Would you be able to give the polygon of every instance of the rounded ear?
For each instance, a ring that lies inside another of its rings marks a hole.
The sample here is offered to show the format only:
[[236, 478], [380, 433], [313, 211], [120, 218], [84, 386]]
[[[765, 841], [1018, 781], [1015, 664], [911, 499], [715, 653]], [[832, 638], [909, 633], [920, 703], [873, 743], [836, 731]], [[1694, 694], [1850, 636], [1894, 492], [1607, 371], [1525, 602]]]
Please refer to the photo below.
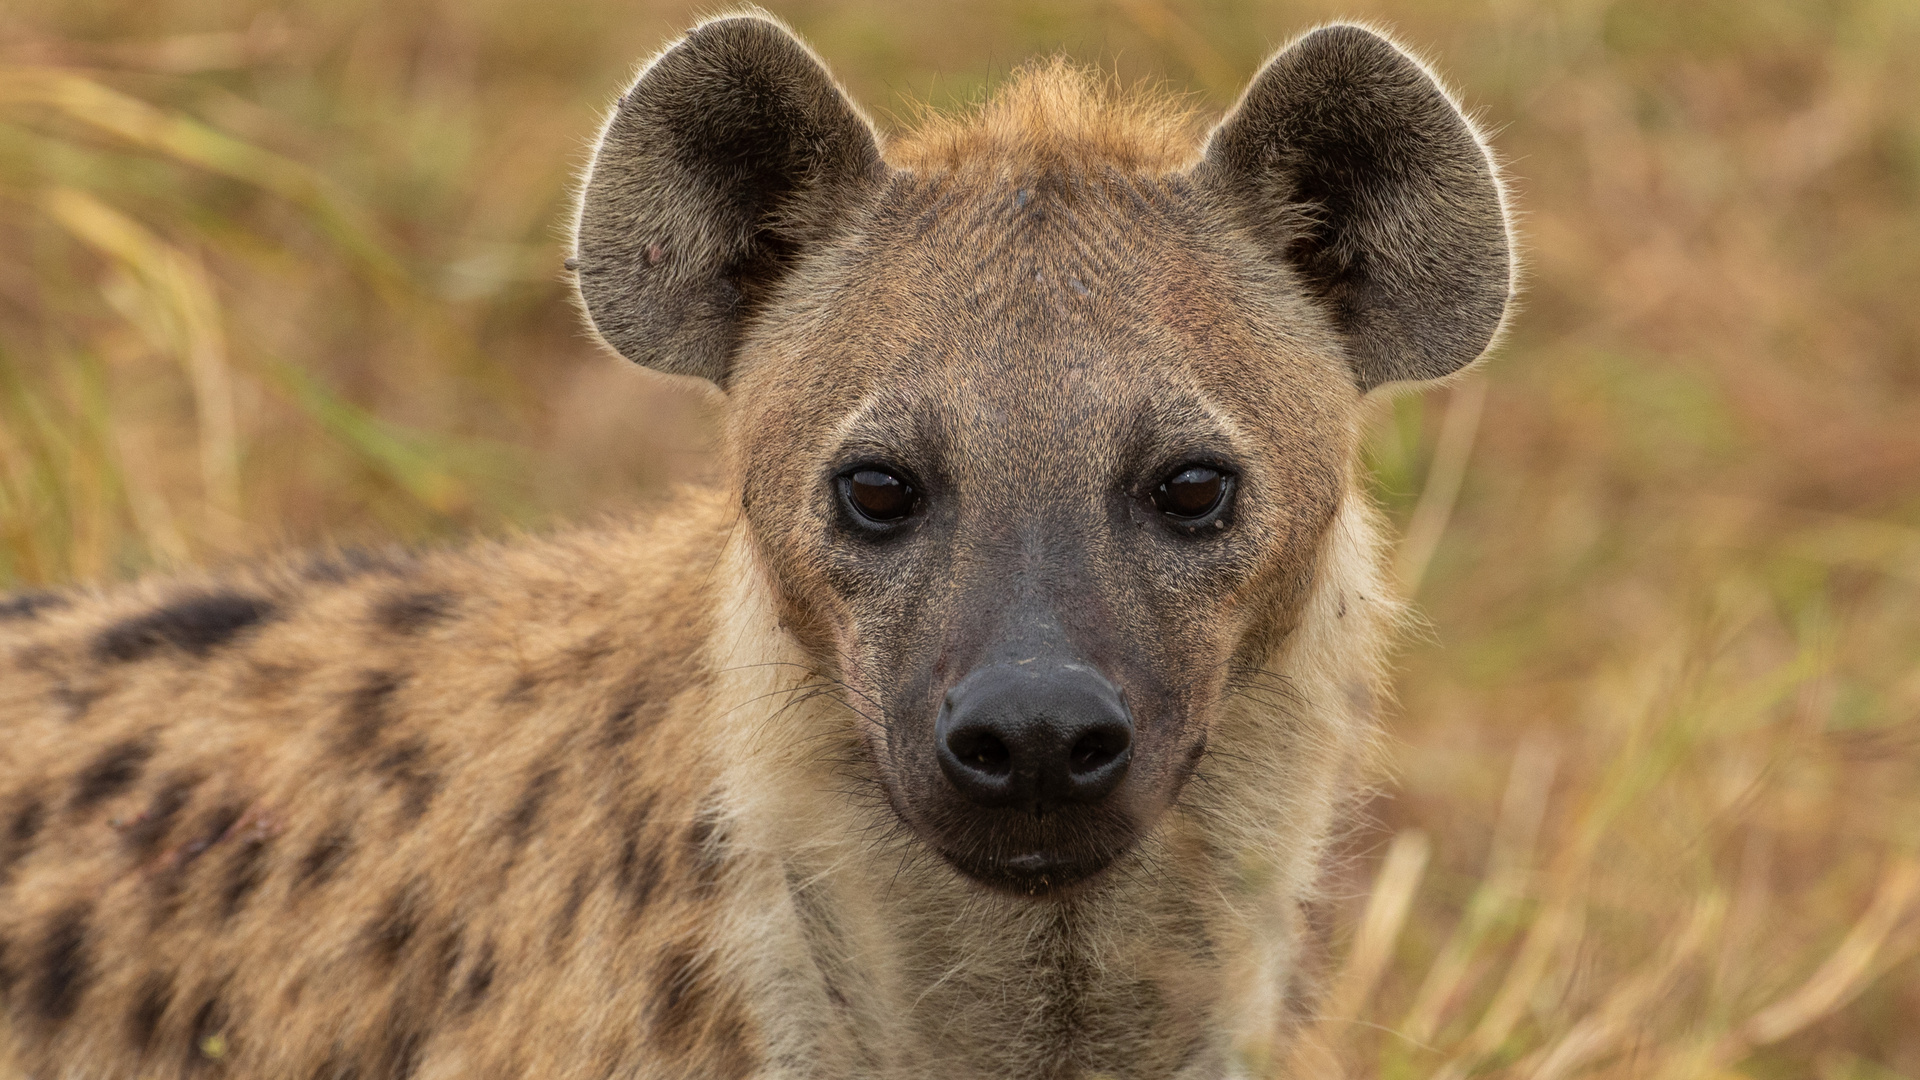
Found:
[[582, 189], [571, 260], [584, 309], [602, 339], [631, 360], [662, 371], [699, 376], [725, 387], [742, 325], [799, 257], [831, 237], [847, 214], [867, 200], [886, 172], [873, 130], [809, 50], [783, 27], [763, 16], [733, 16], [706, 22], [653, 60], [623, 97], [605, 125]]
[[1385, 382], [1439, 378], [1469, 364], [1489, 346], [1501, 323], [1513, 290], [1513, 263], [1505, 208], [1494, 162], [1457, 106], [1422, 65], [1383, 37], [1359, 26], [1336, 25], [1313, 31], [1274, 57], [1254, 79], [1235, 108], [1211, 135], [1195, 180], [1225, 201], [1322, 304], [1346, 339], [1357, 382], [1363, 392]]

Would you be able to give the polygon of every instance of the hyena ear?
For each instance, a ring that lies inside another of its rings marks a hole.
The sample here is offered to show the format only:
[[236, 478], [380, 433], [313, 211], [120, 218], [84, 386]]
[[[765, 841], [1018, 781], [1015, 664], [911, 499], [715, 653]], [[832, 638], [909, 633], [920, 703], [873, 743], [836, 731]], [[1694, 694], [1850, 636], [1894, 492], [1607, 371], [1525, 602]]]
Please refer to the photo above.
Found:
[[831, 236], [848, 212], [870, 196], [885, 171], [873, 130], [809, 50], [779, 24], [759, 16], [733, 16], [706, 22], [649, 63], [605, 124], [582, 190], [571, 260], [584, 308], [602, 339], [629, 359], [661, 371], [705, 377], [724, 388], [743, 325], [796, 260]]
[[1424, 67], [1388, 40], [1359, 26], [1337, 25], [1313, 31], [1274, 57], [1254, 79], [1236, 107], [1211, 135], [1195, 178], [1223, 198], [1322, 303], [1346, 338], [1358, 385], [1364, 391], [1387, 382], [1438, 378], [1469, 364], [1485, 350], [1501, 324], [1514, 283], [1507, 219], [1494, 164], [1469, 122]]

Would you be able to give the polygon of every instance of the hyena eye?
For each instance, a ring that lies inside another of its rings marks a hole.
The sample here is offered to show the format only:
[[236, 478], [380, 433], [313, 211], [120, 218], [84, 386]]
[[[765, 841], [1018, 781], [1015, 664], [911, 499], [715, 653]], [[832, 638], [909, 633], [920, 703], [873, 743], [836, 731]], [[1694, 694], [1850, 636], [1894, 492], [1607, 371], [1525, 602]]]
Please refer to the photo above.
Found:
[[858, 517], [877, 524], [889, 524], [906, 518], [914, 509], [917, 493], [910, 483], [895, 473], [876, 467], [861, 467], [843, 475], [840, 482], [843, 497]]
[[1232, 487], [1232, 477], [1206, 465], [1190, 464], [1181, 467], [1158, 486], [1152, 494], [1153, 503], [1161, 513], [1181, 524], [1195, 524], [1215, 514], [1223, 505]]

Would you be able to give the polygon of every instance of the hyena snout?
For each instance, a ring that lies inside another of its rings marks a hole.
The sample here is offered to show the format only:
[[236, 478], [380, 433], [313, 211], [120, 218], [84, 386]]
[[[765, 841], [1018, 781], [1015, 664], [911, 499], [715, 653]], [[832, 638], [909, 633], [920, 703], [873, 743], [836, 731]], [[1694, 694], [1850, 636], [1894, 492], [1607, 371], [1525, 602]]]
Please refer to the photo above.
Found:
[[1132, 758], [1134, 725], [1123, 691], [1098, 671], [1081, 663], [995, 663], [972, 672], [946, 693], [935, 727], [936, 758], [947, 780], [965, 799], [981, 807], [1021, 809], [1042, 817], [1070, 806], [1100, 804], [1121, 784]]

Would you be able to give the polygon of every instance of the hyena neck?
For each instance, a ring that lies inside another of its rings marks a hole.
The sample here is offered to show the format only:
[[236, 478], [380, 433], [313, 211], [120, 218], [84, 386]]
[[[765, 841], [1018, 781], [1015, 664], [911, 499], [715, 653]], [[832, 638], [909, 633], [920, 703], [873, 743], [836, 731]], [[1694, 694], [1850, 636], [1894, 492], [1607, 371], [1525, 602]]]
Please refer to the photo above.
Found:
[[1365, 505], [1356, 502], [1331, 528], [1313, 596], [1296, 630], [1268, 664], [1269, 692], [1234, 695], [1216, 720], [1214, 754], [1153, 834], [1091, 887], [1066, 900], [1036, 900], [991, 893], [963, 879], [900, 826], [864, 762], [856, 716], [783, 630], [749, 544], [737, 541], [727, 553], [727, 590], [711, 654], [727, 714], [712, 731], [737, 838], [753, 870], [742, 875], [736, 916], [761, 928], [733, 959], [742, 984], [757, 995], [773, 1058], [798, 1062], [793, 1075], [868, 1077], [1213, 1077], [1253, 1073], [1276, 1054], [1299, 1003], [1295, 960], [1299, 906], [1311, 892], [1331, 822], [1368, 743], [1378, 648], [1395, 609], [1378, 581], [1375, 535]]

